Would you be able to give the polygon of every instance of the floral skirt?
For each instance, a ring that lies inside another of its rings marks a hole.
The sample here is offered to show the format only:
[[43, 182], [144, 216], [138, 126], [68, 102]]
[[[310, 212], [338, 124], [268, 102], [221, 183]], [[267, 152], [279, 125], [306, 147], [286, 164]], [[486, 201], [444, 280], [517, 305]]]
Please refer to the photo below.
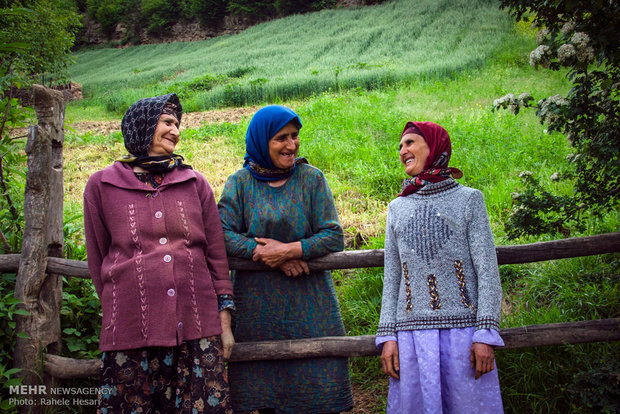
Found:
[[218, 413], [232, 414], [228, 381], [223, 356], [223, 348], [219, 335], [186, 341], [174, 347], [151, 347], [121, 351], [108, 351], [103, 353], [100, 377], [100, 389], [98, 413], [104, 414], [159, 413]]

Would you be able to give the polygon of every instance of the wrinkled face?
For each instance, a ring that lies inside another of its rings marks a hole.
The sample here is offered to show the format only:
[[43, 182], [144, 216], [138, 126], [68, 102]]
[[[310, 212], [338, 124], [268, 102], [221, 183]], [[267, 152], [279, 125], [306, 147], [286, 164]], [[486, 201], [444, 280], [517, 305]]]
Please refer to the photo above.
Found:
[[292, 122], [287, 124], [274, 135], [269, 141], [269, 154], [272, 162], [275, 167], [281, 169], [285, 169], [293, 167], [296, 158], [298, 154], [300, 144], [299, 133], [299, 128]]
[[400, 160], [405, 166], [405, 172], [410, 176], [415, 176], [419, 174], [423, 171], [426, 160], [430, 152], [429, 147], [423, 137], [417, 134], [406, 134], [401, 139], [399, 148], [400, 150], [399, 154]]
[[179, 127], [179, 122], [175, 116], [168, 114], [162, 114], [159, 119], [149, 148], [148, 155], [153, 156], [171, 155], [173, 153], [174, 149], [180, 138], [178, 127]]

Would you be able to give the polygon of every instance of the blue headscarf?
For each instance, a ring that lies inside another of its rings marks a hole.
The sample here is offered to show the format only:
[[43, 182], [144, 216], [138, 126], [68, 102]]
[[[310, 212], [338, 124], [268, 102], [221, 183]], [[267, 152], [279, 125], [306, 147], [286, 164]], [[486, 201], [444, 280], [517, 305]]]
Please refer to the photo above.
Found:
[[290, 122], [294, 122], [300, 130], [302, 126], [301, 121], [298, 115], [289, 108], [279, 105], [271, 105], [262, 108], [256, 112], [250, 122], [246, 135], [246, 150], [244, 168], [248, 169], [255, 178], [262, 181], [272, 181], [282, 179], [292, 175], [295, 167], [300, 161], [296, 161], [292, 168], [286, 170], [278, 169], [273, 164], [269, 152], [269, 140], [286, 125]]

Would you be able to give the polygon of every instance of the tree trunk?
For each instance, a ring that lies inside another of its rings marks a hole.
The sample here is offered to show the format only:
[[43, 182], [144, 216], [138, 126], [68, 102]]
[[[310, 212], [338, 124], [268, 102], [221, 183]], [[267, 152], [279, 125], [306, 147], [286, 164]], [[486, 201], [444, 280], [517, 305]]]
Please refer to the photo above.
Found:
[[[60, 324], [60, 311], [62, 296], [62, 279], [60, 275], [46, 273], [47, 261], [48, 256], [62, 257], [63, 243], [63, 221], [62, 147], [64, 139], [63, 125], [65, 105], [60, 92], [53, 91], [36, 84], [33, 88], [36, 113], [39, 121], [38, 126], [30, 126], [26, 149], [28, 169], [27, 173], [24, 206], [25, 225], [20, 262], [16, 280], [15, 297], [21, 301], [20, 308], [28, 311], [30, 315], [17, 317], [17, 332], [25, 334], [29, 338], [17, 338], [14, 353], [14, 366], [23, 370], [19, 373], [25, 385], [45, 385], [46, 388], [36, 387], [37, 391], [44, 390], [53, 385], [53, 379], [43, 373], [44, 352], [59, 353], [61, 345]], [[19, 412], [43, 412], [43, 407], [21, 407]], [[27, 396], [38, 402], [42, 392]]]

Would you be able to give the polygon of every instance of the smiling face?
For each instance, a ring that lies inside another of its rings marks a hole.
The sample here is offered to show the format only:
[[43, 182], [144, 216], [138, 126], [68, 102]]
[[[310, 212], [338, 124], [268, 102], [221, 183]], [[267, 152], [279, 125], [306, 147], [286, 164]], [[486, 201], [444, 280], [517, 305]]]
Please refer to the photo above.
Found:
[[274, 135], [269, 141], [269, 154], [272, 162], [275, 167], [281, 169], [287, 169], [293, 167], [298, 154], [300, 142], [299, 135], [299, 128], [292, 122], [287, 124]]
[[430, 151], [430, 149], [423, 137], [417, 134], [406, 134], [401, 139], [399, 148], [400, 150], [399, 154], [400, 160], [405, 166], [405, 172], [410, 176], [415, 176], [421, 173], [424, 169], [425, 164]]
[[178, 127], [179, 127], [179, 122], [175, 116], [168, 114], [162, 114], [159, 119], [149, 148], [148, 155], [153, 156], [171, 155], [173, 153], [174, 149], [180, 138]]

